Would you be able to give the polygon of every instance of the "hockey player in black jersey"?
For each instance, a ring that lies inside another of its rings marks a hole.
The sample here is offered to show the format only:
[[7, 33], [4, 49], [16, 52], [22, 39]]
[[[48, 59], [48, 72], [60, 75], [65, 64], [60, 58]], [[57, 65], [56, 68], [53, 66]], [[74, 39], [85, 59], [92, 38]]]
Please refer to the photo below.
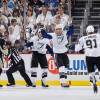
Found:
[[12, 43], [8, 41], [7, 43], [6, 41], [6, 46], [8, 49], [9, 54], [8, 57], [10, 60], [10, 67], [7, 71], [6, 73], [8, 78], [8, 82], [10, 82], [6, 85], [8, 86], [12, 86], [15, 85], [15, 81], [12, 74], [17, 71], [19, 71], [21, 75], [24, 79], [27, 84], [26, 86], [29, 87], [29, 86], [33, 86], [34, 87], [32, 84], [32, 83], [28, 75], [26, 74], [24, 62], [23, 60], [17, 51], [16, 48], [12, 48], [11, 44]]

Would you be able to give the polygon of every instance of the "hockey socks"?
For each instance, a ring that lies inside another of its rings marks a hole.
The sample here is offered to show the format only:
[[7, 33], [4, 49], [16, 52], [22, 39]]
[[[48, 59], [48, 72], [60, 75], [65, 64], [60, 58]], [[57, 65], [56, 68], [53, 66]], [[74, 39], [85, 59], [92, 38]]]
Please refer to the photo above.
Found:
[[31, 74], [32, 79], [33, 87], [36, 87], [37, 73], [37, 68], [33, 68]]
[[65, 73], [66, 71], [65, 66], [63, 66], [59, 68], [59, 74], [60, 82], [62, 87], [69, 87], [71, 85], [67, 84], [67, 74]]
[[97, 93], [98, 92], [98, 88], [96, 84], [95, 72], [91, 72], [93, 73], [89, 73], [90, 80], [91, 84], [92, 82], [93, 88], [94, 93]]
[[41, 83], [42, 81], [42, 87], [50, 87], [46, 84], [47, 80], [48, 69], [42, 69], [42, 78]]

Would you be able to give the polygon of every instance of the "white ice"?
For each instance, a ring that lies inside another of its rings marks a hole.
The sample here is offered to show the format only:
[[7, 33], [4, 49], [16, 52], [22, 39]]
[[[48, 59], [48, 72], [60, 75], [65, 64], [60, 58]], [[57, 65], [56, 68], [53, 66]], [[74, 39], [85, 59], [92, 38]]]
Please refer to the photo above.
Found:
[[64, 89], [65, 88], [57, 87], [50, 87], [47, 89], [40, 87], [33, 88], [29, 87], [15, 86], [17, 87], [8, 87], [10, 88], [6, 87], [0, 88], [0, 100], [100, 100], [100, 88], [99, 86], [99, 90], [98, 94], [94, 94], [92, 88], [93, 87], [72, 87]]

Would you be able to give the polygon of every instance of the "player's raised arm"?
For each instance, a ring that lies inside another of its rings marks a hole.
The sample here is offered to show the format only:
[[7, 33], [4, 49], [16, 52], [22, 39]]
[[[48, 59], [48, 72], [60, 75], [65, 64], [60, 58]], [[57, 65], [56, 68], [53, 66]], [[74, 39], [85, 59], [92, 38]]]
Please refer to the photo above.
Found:
[[43, 38], [52, 39], [52, 34], [46, 32], [45, 29], [44, 30], [43, 28], [39, 30], [41, 33], [43, 37]]

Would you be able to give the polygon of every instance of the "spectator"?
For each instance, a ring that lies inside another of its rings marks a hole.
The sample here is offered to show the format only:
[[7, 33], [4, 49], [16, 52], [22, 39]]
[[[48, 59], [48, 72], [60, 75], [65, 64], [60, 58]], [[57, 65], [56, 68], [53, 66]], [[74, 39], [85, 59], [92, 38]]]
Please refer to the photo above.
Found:
[[14, 5], [15, 7], [13, 8], [19, 9], [19, 4], [20, 6], [19, 0], [14, 0]]
[[13, 10], [15, 7], [14, 0], [8, 0], [8, 7]]
[[20, 13], [18, 9], [14, 9], [11, 17], [9, 17], [10, 21], [10, 23], [12, 19], [16, 19], [17, 20], [17, 24], [22, 25], [22, 15], [21, 17]]
[[36, 21], [36, 14], [33, 7], [29, 5], [28, 8], [27, 12], [27, 16], [31, 18], [32, 21], [33, 19], [33, 23], [35, 19]]
[[7, 0], [3, 0], [3, 5], [0, 9], [0, 10], [2, 13], [3, 14], [7, 16], [10, 16], [12, 13], [12, 9], [10, 9], [7, 5], [8, 1]]
[[33, 6], [29, 5], [28, 6], [28, 10], [33, 10]]
[[64, 13], [68, 14], [68, 0], [60, 0], [60, 3], [59, 3], [61, 7], [65, 8], [64, 9]]
[[8, 18], [0, 12], [0, 23], [7, 26], [8, 24]]
[[30, 38], [31, 35], [34, 34], [34, 29], [35, 31], [34, 27], [36, 23], [36, 19], [34, 15], [33, 14], [33, 10], [29, 9], [27, 13], [27, 18], [26, 31], [26, 37], [29, 38]]
[[61, 18], [59, 14], [55, 15], [55, 17], [54, 24], [57, 25], [55, 24], [60, 24], [61, 22]]
[[42, 9], [42, 13], [38, 15], [37, 19], [36, 20], [36, 24], [39, 24], [40, 23], [46, 27], [52, 25], [53, 16], [52, 15], [50, 11], [49, 12], [47, 6], [43, 6]]
[[[63, 7], [59, 7], [58, 10], [57, 14], [54, 16], [54, 25], [56, 21], [57, 23], [57, 21], [55, 20], [59, 19], [58, 25], [59, 23], [62, 24], [64, 30], [64, 28], [70, 26], [71, 22], [72, 24], [72, 19], [68, 17], [70, 16], [66, 14], [65, 15]], [[56, 19], [56, 18], [57, 18], [58, 19]]]
[[56, 12], [59, 2], [58, 4], [58, 0], [50, 0], [50, 7], [53, 15], [57, 13]]
[[19, 6], [20, 15], [23, 16], [24, 16], [24, 7], [21, 3]]
[[4, 33], [6, 30], [5, 26], [1, 24], [0, 27], [0, 34], [1, 32], [3, 36], [4, 34]]
[[13, 45], [15, 42], [15, 41], [20, 39], [20, 36], [21, 30], [19, 25], [17, 25], [17, 20], [16, 19], [12, 19], [11, 22], [11, 24], [8, 29], [9, 33], [9, 39], [12, 43]]
[[43, 5], [45, 5], [45, 3], [40, 0], [29, 0], [29, 5], [33, 6], [34, 10], [36, 14], [36, 18], [38, 15], [39, 13], [40, 15], [40, 10]]
[[34, 18], [36, 18], [36, 13], [33, 6], [29, 5], [28, 6], [28, 10], [33, 11], [33, 13], [32, 13]]

